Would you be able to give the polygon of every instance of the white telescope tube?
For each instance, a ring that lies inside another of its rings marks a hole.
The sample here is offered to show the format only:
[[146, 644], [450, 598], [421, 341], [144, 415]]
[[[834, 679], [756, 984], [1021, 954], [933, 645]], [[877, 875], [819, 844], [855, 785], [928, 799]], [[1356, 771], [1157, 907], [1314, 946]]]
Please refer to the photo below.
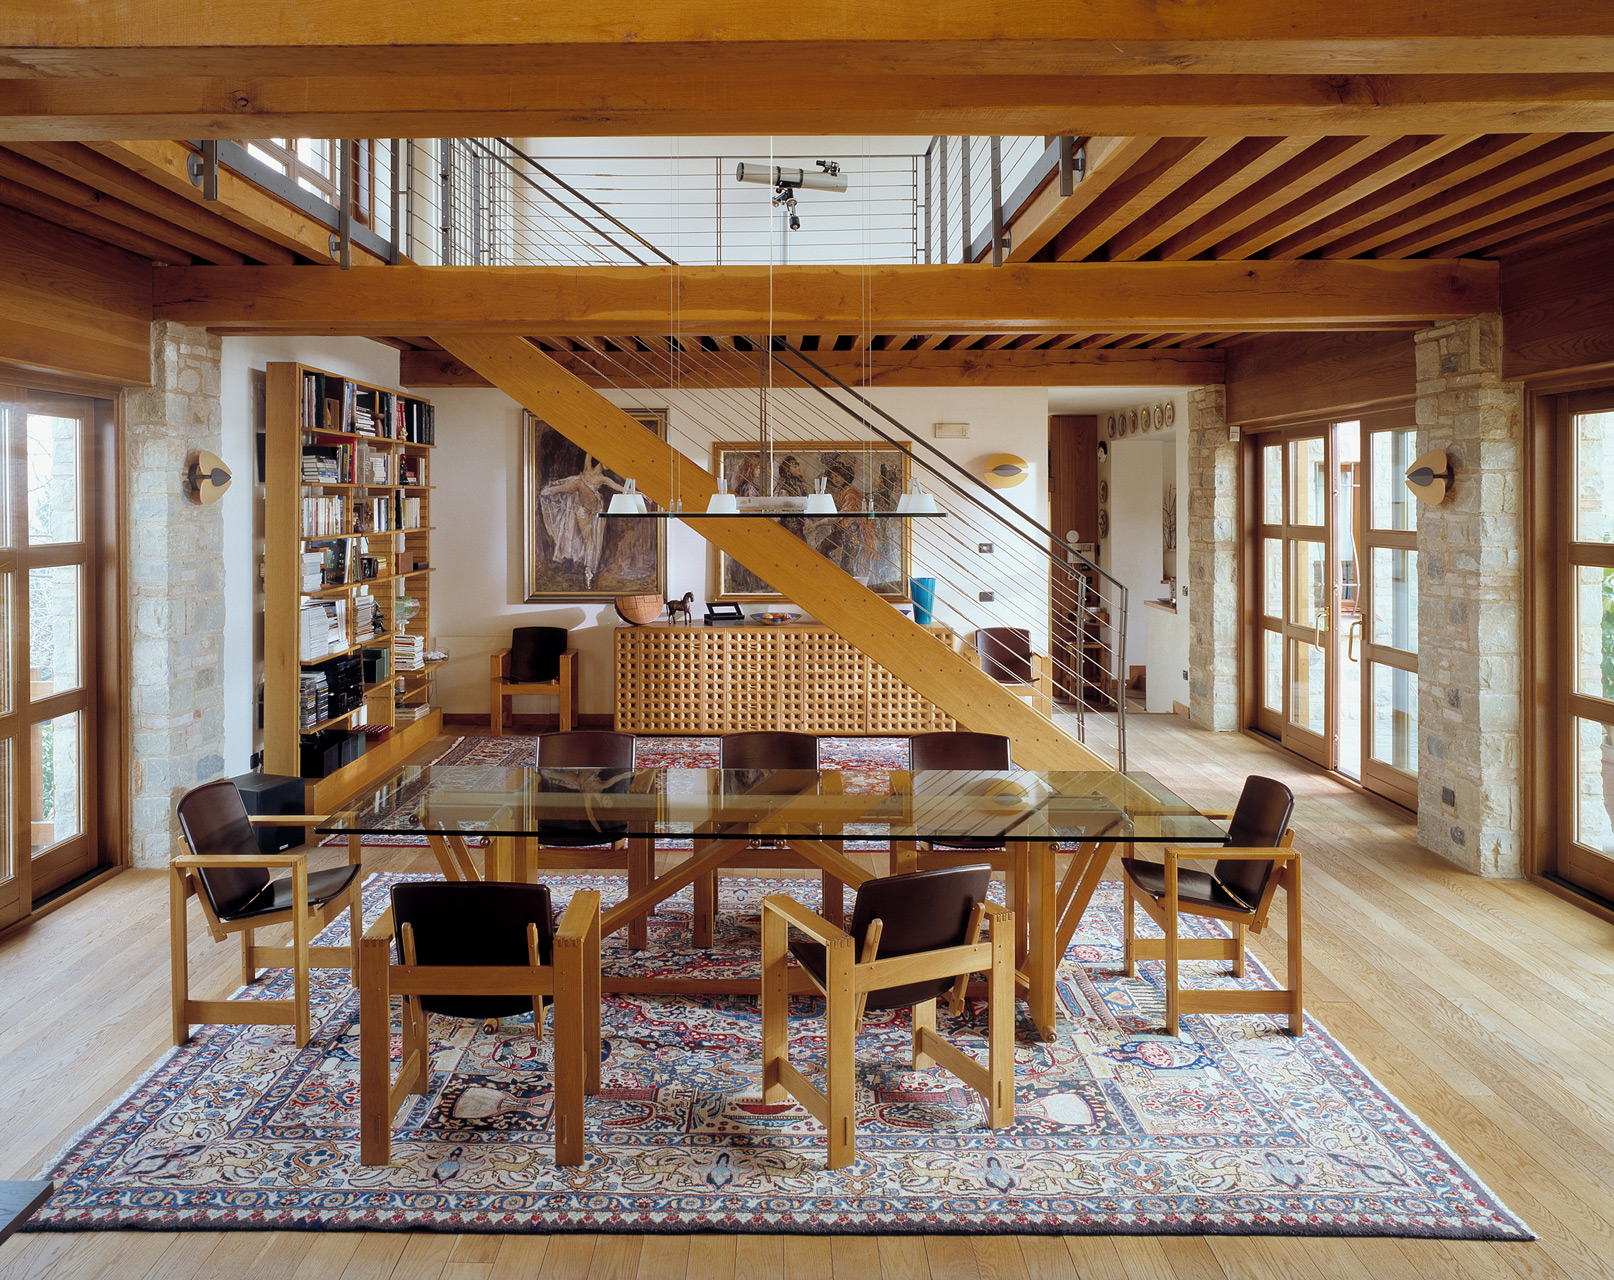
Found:
[[848, 181], [844, 173], [829, 173], [822, 170], [773, 165], [762, 162], [738, 162], [736, 176], [738, 181], [777, 187], [781, 184], [805, 190], [820, 190], [843, 192], [847, 191]]

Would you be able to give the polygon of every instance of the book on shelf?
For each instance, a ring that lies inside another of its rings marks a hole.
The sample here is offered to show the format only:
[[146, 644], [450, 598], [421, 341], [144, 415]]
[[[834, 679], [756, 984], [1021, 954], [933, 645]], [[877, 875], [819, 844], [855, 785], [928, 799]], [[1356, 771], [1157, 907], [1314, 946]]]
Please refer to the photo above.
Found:
[[435, 445], [434, 406], [428, 403], [407, 399], [404, 403], [402, 439], [407, 443], [426, 445]]
[[321, 551], [310, 548], [302, 552], [300, 567], [300, 590], [304, 592], [316, 591], [326, 585], [324, 574], [324, 557]]
[[343, 499], [335, 496], [305, 495], [302, 499], [302, 537], [327, 537], [347, 532]]
[[422, 523], [422, 514], [421, 499], [417, 497], [402, 497], [401, 502], [401, 518], [399, 527], [404, 530], [412, 530], [420, 528]]
[[399, 704], [394, 709], [394, 719], [396, 724], [410, 723], [423, 718], [430, 714], [433, 709], [431, 705], [426, 703], [419, 704]]
[[421, 669], [424, 664], [424, 637], [404, 634], [394, 635], [392, 646], [393, 669], [398, 672], [415, 671]]

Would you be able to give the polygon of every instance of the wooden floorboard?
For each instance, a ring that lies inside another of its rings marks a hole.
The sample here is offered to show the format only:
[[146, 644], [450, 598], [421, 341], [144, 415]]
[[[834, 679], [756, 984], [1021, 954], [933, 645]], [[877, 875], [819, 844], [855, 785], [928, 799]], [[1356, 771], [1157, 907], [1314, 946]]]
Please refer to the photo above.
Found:
[[[1338, 1277], [1614, 1277], [1614, 963], [1614, 927], [1532, 885], [1473, 878], [1418, 847], [1411, 816], [1247, 735], [1208, 735], [1171, 716], [1129, 716], [1129, 758], [1195, 802], [1229, 804], [1251, 771], [1277, 776], [1295, 788], [1297, 845], [1305, 854], [1308, 1010], [1543, 1237], [1536, 1243], [1241, 1237], [1065, 1237], [499, 1236], [325, 1232], [20, 1234], [0, 1247], [0, 1280], [182, 1280], [220, 1275], [247, 1280], [767, 1280], [1305, 1280]], [[160, 872], [130, 871], [0, 941], [0, 1177], [29, 1178], [166, 1051], [168, 1035], [166, 883]], [[238, 981], [238, 952], [192, 928], [192, 986], [199, 999], [226, 995]], [[424, 852], [403, 849], [366, 852], [375, 868], [431, 868]], [[1252, 947], [1274, 973], [1284, 969], [1283, 919]], [[319, 862], [340, 862], [342, 851], [326, 850]]]

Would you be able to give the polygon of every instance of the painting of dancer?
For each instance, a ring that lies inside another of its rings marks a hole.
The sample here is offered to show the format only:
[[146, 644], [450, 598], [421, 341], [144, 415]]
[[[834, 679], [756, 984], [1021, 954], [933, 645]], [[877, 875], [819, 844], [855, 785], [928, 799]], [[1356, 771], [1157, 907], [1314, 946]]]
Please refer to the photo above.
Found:
[[[804, 499], [822, 478], [840, 513], [863, 510], [872, 494], [874, 510], [893, 510], [906, 481], [907, 453], [890, 445], [859, 447], [827, 442], [791, 442], [774, 446], [771, 468], [763, 465], [755, 443], [724, 443], [713, 446], [713, 468], [728, 478], [730, 491], [741, 497], [755, 496]], [[784, 514], [778, 522], [842, 570], [877, 593], [893, 599], [907, 599], [908, 538], [906, 521]], [[780, 594], [744, 565], [722, 552], [716, 552], [717, 600], [776, 600]], [[763, 490], [760, 477], [772, 475], [771, 490]]]
[[[525, 494], [524, 529], [527, 602], [606, 600], [628, 594], [665, 594], [665, 521], [654, 520], [602, 519], [612, 495], [623, 490], [624, 479], [533, 414], [524, 412]], [[629, 409], [624, 411], [663, 438], [666, 434], [666, 410]]]

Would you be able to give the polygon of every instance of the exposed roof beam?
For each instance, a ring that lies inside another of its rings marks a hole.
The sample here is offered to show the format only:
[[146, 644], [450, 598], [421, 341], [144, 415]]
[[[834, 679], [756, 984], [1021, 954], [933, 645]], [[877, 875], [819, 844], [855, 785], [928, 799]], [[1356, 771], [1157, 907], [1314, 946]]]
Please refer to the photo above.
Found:
[[[341, 75], [311, 75], [304, 69], [143, 77], [71, 73], [0, 78], [0, 140], [111, 140], [149, 138], [512, 136], [731, 135], [737, 131], [777, 134], [975, 134], [1143, 137], [1302, 134], [1388, 135], [1496, 132], [1564, 132], [1614, 129], [1614, 73], [1476, 75], [1465, 65], [1462, 74], [1372, 75], [1132, 75], [1111, 77], [1012, 70], [984, 75], [967, 50], [930, 73], [905, 75], [881, 65], [859, 70], [837, 50], [801, 76], [801, 56], [735, 59], [727, 46], [667, 66], [654, 63], [654, 51], [635, 46], [601, 49], [542, 72], [386, 73], [386, 57], [345, 49]], [[793, 91], [778, 93], [785, 76]]]
[[1237, 138], [1160, 138], [1147, 154], [1131, 166], [1107, 191], [1076, 216], [1054, 237], [1047, 256], [1058, 261], [1077, 261], [1087, 258], [1105, 244], [1114, 234], [1168, 196], [1237, 143]]
[[745, 57], [767, 52], [809, 54], [823, 47], [896, 69], [965, 64], [985, 72], [1025, 67], [1087, 75], [1132, 75], [1162, 70], [1236, 74], [1253, 65], [1284, 72], [1441, 72], [1455, 64], [1483, 71], [1543, 72], [1614, 69], [1614, 15], [1603, 0], [1557, 0], [1552, 4], [1504, 4], [1489, 0], [1425, 0], [1418, 4], [1295, 5], [1292, 0], [1241, 0], [1236, 4], [1112, 4], [1027, 5], [1006, 0], [885, 0], [879, 5], [766, 6], [750, 0], [673, 0], [653, 7], [631, 0], [546, 8], [540, 23], [525, 0], [418, 0], [409, 4], [264, 4], [255, 0], [212, 0], [203, 24], [190, 0], [123, 0], [116, 4], [62, 4], [60, 0], [8, 0], [0, 17], [0, 46], [24, 74], [186, 74], [205, 69], [233, 79], [247, 69], [306, 65], [309, 46], [328, 46], [306, 70], [339, 76], [378, 58], [418, 68], [444, 56], [461, 60], [451, 71], [490, 65], [498, 74], [539, 70], [628, 41], [670, 56], [729, 49]]
[[[1194, 386], [1222, 382], [1221, 352], [1098, 350], [1090, 351], [873, 352], [854, 359], [847, 353], [815, 353], [814, 362], [846, 382], [877, 386]], [[400, 381], [407, 386], [489, 386], [483, 378], [443, 350], [406, 351], [401, 360]], [[681, 361], [679, 376], [698, 380], [702, 386], [755, 388], [757, 369], [709, 353]], [[594, 386], [612, 386], [622, 382], [621, 359], [597, 359], [588, 352], [555, 353], [552, 358]]]
[[1227, 262], [1018, 264], [988, 271], [975, 266], [789, 267], [401, 267], [351, 272], [315, 267], [174, 267], [155, 271], [157, 316], [227, 330], [337, 334], [472, 331], [544, 335], [640, 333], [662, 327], [672, 307], [689, 331], [744, 333], [770, 328], [834, 333], [858, 330], [998, 334], [1146, 331], [1397, 328], [1481, 313], [1498, 308], [1496, 264], [1470, 260]]

